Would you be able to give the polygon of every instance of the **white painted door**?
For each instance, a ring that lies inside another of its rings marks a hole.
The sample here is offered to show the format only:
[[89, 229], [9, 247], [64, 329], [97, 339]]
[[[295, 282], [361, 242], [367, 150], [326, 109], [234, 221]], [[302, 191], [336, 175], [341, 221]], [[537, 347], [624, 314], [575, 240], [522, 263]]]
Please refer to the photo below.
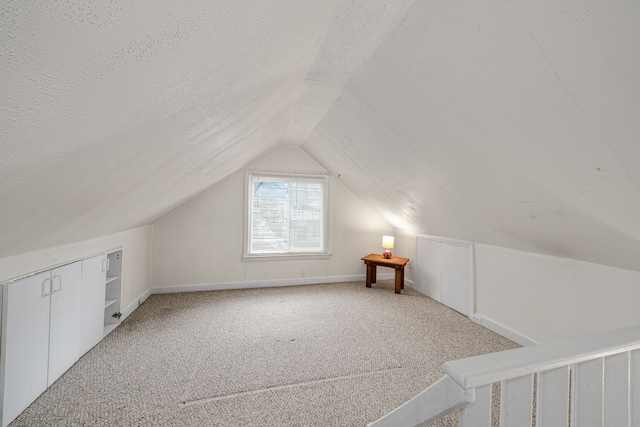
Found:
[[50, 317], [49, 368], [48, 385], [52, 384], [69, 368], [77, 361], [80, 355], [79, 349], [81, 289], [81, 263], [80, 261], [52, 270], [51, 312]]
[[441, 245], [444, 253], [442, 271], [442, 303], [455, 310], [468, 316], [472, 311], [472, 299], [473, 285], [472, 287], [471, 254], [470, 245], [454, 243], [442, 243]]
[[80, 307], [80, 357], [94, 346], [103, 338], [106, 273], [108, 268], [108, 263], [106, 254], [105, 254], [82, 260], [81, 302]]
[[2, 349], [4, 360], [3, 406], [2, 425], [5, 426], [16, 417], [47, 388], [47, 380], [49, 345], [50, 288], [50, 272], [44, 272], [6, 285], [3, 301], [4, 320], [3, 331], [4, 337]]
[[467, 316], [473, 312], [473, 258], [472, 243], [450, 239], [420, 235], [416, 236], [415, 258], [412, 262], [414, 267], [414, 288], [424, 294]]
[[444, 261], [444, 254], [441, 242], [416, 237], [415, 259], [412, 261], [414, 270], [414, 288], [418, 291], [437, 301], [442, 302], [442, 268]]

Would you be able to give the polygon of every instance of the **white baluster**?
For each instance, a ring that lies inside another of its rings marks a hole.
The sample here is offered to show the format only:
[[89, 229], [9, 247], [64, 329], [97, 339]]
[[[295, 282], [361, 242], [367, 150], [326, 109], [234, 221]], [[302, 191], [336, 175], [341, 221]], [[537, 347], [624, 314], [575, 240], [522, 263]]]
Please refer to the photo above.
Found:
[[491, 426], [492, 390], [492, 384], [475, 388], [475, 401], [461, 409], [460, 414], [460, 427], [487, 427]]
[[575, 422], [572, 424], [577, 427], [601, 427], [603, 422], [603, 380], [604, 366], [603, 359], [599, 358], [577, 364], [574, 369], [573, 388], [573, 394], [574, 410], [572, 411]]
[[541, 427], [554, 426], [567, 426], [569, 417], [569, 366], [562, 367], [538, 373], [536, 425]]
[[628, 427], [629, 369], [629, 353], [625, 352], [616, 355], [608, 356], [604, 359], [604, 425], [611, 427]]
[[501, 388], [500, 427], [508, 427], [531, 426], [532, 411], [533, 375], [528, 375], [521, 377], [502, 381]]
[[630, 426], [640, 426], [640, 349], [630, 352], [630, 400], [629, 398], [630, 408], [629, 412], [630, 416]]

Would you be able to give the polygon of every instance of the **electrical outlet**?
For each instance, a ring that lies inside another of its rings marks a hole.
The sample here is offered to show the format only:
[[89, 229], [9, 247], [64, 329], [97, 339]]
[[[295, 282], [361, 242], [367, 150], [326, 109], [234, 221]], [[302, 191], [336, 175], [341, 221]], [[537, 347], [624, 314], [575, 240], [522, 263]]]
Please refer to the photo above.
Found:
[[306, 274], [304, 270], [300, 270], [300, 277], [303, 278], [307, 275]]

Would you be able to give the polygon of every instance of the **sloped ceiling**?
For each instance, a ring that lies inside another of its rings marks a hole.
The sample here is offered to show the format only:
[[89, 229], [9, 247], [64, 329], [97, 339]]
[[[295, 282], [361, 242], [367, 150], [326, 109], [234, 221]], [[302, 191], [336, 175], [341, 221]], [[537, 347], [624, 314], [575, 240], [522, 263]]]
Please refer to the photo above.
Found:
[[[58, 2], [3, 1], [0, 17], [1, 68], [0, 257], [87, 239], [150, 223], [282, 141], [297, 104], [304, 115], [309, 113], [308, 103], [298, 103], [310, 70], [334, 84], [337, 75], [344, 81], [382, 39], [382, 34], [408, 2], [360, 1], [321, 2], [308, 0], [272, 1], [91, 1], [69, 0]], [[355, 22], [363, 31], [349, 49], [337, 51], [352, 33], [349, 26]], [[294, 132], [309, 132], [300, 125]], [[331, 59], [331, 63], [318, 59], [323, 56]], [[326, 38], [333, 46], [322, 46]]]
[[424, 232], [636, 269], [640, 269], [640, 30], [640, 3], [628, 1], [512, 1], [414, 2], [402, 21], [394, 27], [367, 63], [356, 75], [302, 147], [341, 179], [349, 188], [381, 212], [391, 223]]
[[0, 256], [89, 239], [152, 222], [277, 144], [299, 145], [396, 226], [429, 233], [615, 265], [640, 270], [640, 8], [637, 1], [414, 1], [410, 0], [258, 1], [66, 1], [54, 2], [5, 1], [0, 8], [0, 207]]

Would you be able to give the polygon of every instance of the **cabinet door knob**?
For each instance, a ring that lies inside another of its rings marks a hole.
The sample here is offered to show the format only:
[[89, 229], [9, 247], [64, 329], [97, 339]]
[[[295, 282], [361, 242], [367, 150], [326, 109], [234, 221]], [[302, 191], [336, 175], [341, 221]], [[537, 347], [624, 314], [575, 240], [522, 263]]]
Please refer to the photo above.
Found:
[[41, 286], [42, 288], [42, 297], [48, 296], [52, 294], [51, 293], [52, 279], [48, 278], [44, 279]]
[[50, 280], [52, 280], [52, 284], [56, 283], [53, 281], [57, 278], [59, 279], [58, 281], [59, 285], [58, 289], [55, 289], [55, 285], [54, 284], [51, 293], [60, 292], [62, 289], [62, 278], [60, 275], [56, 275]]

